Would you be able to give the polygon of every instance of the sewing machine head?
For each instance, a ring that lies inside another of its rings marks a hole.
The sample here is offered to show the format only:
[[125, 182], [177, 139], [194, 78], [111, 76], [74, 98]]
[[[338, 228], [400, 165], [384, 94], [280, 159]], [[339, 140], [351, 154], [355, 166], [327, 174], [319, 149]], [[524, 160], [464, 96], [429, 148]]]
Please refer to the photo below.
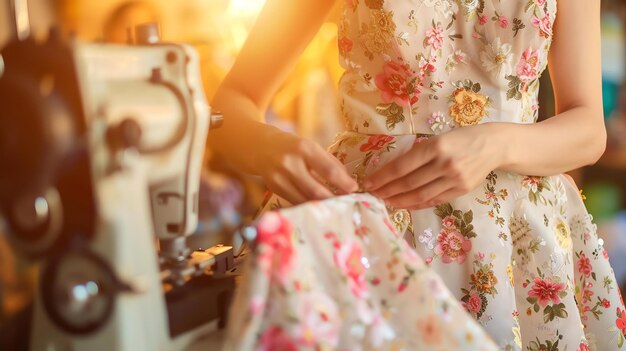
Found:
[[[221, 116], [210, 111], [201, 84], [197, 53], [188, 45], [159, 42], [157, 25], [137, 27], [135, 45], [118, 45], [67, 43], [53, 32], [45, 42], [37, 42], [31, 38], [14, 41], [1, 51], [4, 64], [0, 84], [0, 209], [8, 225], [10, 239], [17, 252], [42, 260], [42, 269], [34, 309], [31, 350], [71, 347], [76, 350], [112, 349], [129, 350], [181, 349], [224, 312], [235, 282], [226, 273], [234, 265], [232, 247], [219, 246], [204, 250], [190, 250], [186, 241], [197, 229], [200, 175], [207, 132], [221, 123]], [[219, 308], [206, 309], [212, 299]]]

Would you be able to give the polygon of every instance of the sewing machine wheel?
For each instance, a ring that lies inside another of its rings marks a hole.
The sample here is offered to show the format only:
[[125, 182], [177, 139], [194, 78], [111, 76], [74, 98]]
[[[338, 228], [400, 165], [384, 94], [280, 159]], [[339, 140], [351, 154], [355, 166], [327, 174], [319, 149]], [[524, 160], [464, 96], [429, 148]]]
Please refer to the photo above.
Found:
[[74, 250], [52, 259], [42, 272], [41, 294], [45, 309], [51, 320], [61, 328], [70, 333], [77, 334], [84, 334], [96, 331], [105, 324], [113, 311], [116, 295], [119, 290], [119, 284], [113, 272], [104, 260], [91, 251], [81, 250]]

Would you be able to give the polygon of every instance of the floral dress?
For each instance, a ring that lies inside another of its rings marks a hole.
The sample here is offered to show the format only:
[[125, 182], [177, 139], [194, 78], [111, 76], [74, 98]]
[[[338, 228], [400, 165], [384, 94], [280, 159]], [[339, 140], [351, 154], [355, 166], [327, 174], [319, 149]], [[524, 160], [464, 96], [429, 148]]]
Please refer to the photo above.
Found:
[[[537, 119], [539, 78], [546, 67], [558, 5], [556, 0], [345, 0], [345, 8], [339, 26], [340, 63], [346, 70], [339, 83], [340, 106], [346, 127], [329, 149], [359, 181], [429, 136], [480, 123], [535, 123]], [[606, 251], [577, 188], [563, 175], [541, 177], [493, 170], [478, 188], [445, 204], [417, 211], [389, 208], [390, 219], [397, 232], [402, 234], [432, 271], [440, 275], [447, 287], [503, 350], [625, 350], [626, 312]], [[275, 195], [267, 206], [274, 208], [289, 205]]]
[[433, 351], [437, 350], [494, 351], [498, 348], [485, 331], [464, 309], [435, 272], [427, 268], [424, 262], [395, 230], [382, 201], [368, 194], [353, 194], [266, 213], [257, 221], [255, 247], [247, 259], [245, 270], [230, 312], [226, 341], [224, 350], [229, 351], [364, 350], [410, 350]]

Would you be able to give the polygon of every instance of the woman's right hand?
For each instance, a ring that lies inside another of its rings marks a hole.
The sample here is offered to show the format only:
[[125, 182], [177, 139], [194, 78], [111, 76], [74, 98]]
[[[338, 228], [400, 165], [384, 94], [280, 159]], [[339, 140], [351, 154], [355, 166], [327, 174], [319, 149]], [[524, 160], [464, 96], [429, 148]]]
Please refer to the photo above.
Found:
[[257, 161], [258, 174], [262, 177], [269, 189], [293, 204], [297, 204], [312, 200], [321, 200], [335, 195], [352, 193], [358, 189], [358, 184], [349, 174], [345, 166], [338, 160], [316, 143], [310, 140], [298, 137], [291, 134], [281, 132], [267, 139], [267, 144]]
[[262, 122], [262, 117], [268, 109], [272, 98], [296, 65], [303, 51], [326, 20], [337, 0], [296, 1], [288, 0], [267, 0], [234, 64], [212, 99], [211, 107], [224, 113], [224, 125], [210, 132], [209, 143], [211, 150], [229, 162], [234, 168], [243, 172], [261, 176], [271, 190], [293, 204], [330, 197], [334, 189], [339, 195], [356, 191], [359, 186], [348, 173], [344, 165], [314, 142], [281, 131]]

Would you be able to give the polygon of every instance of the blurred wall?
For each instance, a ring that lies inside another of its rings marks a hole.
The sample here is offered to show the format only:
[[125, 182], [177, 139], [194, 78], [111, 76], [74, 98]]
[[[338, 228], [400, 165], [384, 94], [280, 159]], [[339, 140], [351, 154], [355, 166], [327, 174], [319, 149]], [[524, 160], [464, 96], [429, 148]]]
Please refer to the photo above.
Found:
[[[49, 0], [29, 0], [29, 11], [31, 19], [31, 26], [33, 34], [39, 36], [43, 36], [47, 34], [48, 29], [55, 20], [54, 11], [54, 2]], [[0, 47], [4, 46], [15, 34], [14, 19], [12, 9], [12, 0], [0, 0]]]

